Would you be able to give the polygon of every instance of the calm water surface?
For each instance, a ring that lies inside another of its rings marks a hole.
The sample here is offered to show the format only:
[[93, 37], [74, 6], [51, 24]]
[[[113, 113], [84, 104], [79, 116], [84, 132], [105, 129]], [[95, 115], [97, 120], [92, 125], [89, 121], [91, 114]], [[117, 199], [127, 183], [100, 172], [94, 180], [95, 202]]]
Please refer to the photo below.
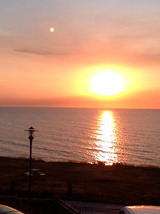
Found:
[[93, 162], [102, 161], [109, 165], [118, 162], [140, 165], [139, 164], [160, 166], [160, 110], [136, 110], [116, 109], [112, 110], [102, 109], [89, 109], [55, 108], [8, 108], [0, 107], [0, 156], [27, 157], [29, 156], [29, 142], [27, 134], [24, 130], [32, 126], [40, 131], [35, 133], [35, 137], [33, 143], [33, 157], [37, 159], [42, 159], [48, 161], [70, 161], [68, 160]]

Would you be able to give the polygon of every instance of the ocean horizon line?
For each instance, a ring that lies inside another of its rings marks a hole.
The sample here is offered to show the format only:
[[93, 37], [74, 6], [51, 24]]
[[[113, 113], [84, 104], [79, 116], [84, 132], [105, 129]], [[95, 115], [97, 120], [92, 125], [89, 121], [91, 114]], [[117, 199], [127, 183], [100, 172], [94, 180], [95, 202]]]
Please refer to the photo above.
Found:
[[104, 110], [102, 109], [109, 110], [160, 110], [160, 108], [118, 108], [114, 107], [110, 108], [111, 107], [107, 108], [109, 107], [76, 107], [60, 106], [0, 106], [0, 108], [55, 108], [53, 109], [58, 108], [60, 108], [65, 109], [63, 108], [70, 109], [100, 109]]

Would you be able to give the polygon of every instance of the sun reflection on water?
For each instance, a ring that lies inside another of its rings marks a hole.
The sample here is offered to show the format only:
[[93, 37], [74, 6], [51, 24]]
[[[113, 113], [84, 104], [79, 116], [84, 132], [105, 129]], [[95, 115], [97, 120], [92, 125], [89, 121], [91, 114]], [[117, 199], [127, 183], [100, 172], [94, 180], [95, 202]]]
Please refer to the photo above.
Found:
[[103, 162], [107, 165], [111, 165], [115, 162], [117, 162], [116, 145], [117, 138], [116, 133], [116, 124], [114, 115], [112, 111], [103, 111], [98, 121], [97, 132], [97, 139], [95, 143], [96, 143], [96, 151], [94, 154], [94, 156], [97, 162], [99, 162], [97, 161]]

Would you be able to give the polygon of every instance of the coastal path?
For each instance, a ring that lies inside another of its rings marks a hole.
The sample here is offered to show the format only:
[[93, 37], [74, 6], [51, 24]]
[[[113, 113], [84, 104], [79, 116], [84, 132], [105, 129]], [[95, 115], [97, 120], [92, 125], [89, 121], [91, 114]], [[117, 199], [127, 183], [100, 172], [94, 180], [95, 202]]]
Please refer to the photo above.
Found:
[[123, 205], [108, 204], [104, 203], [97, 203], [85, 202], [69, 201], [64, 201], [68, 204], [76, 209], [80, 211], [81, 214], [118, 214], [120, 210], [123, 206]]

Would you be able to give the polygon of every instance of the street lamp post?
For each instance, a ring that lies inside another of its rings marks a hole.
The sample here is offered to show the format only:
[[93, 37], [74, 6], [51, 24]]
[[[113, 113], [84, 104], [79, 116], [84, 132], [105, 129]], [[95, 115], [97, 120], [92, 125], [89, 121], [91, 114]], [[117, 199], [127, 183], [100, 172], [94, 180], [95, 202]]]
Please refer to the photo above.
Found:
[[34, 138], [34, 134], [35, 130], [33, 127], [31, 127], [27, 130], [24, 131], [28, 131], [29, 137], [28, 136], [30, 143], [30, 151], [29, 166], [29, 185], [28, 189], [29, 193], [29, 201], [31, 197], [31, 176], [32, 162], [32, 142]]

